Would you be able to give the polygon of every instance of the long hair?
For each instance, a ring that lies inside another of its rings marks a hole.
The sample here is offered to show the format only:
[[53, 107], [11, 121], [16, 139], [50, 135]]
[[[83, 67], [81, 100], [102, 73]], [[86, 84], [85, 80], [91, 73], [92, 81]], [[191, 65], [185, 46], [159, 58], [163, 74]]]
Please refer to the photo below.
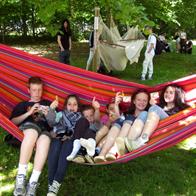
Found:
[[166, 106], [167, 105], [166, 101], [165, 103], [164, 94], [167, 88], [170, 87], [174, 88], [175, 90], [174, 104], [175, 106], [173, 107], [180, 107], [178, 108], [183, 109], [187, 107], [188, 106], [185, 102], [185, 94], [182, 88], [175, 84], [172, 84], [167, 86], [161, 91], [159, 101], [160, 99], [160, 105], [162, 108]]
[[[71, 33], [70, 23], [68, 19], [64, 19], [61, 26], [61, 30], [65, 32], [65, 31], [69, 33]], [[66, 21], [67, 23], [67, 29], [65, 29], [64, 24]]]
[[68, 100], [71, 98], [75, 98], [77, 102], [78, 106], [78, 111], [80, 111], [80, 109], [81, 105], [80, 100], [78, 96], [79, 95], [73, 94], [68, 95], [65, 99], [64, 106], [65, 109], [67, 106]]
[[134, 99], [135, 100], [137, 95], [141, 93], [145, 93], [148, 97], [148, 103], [145, 109], [145, 111], [149, 111], [148, 110], [150, 106], [150, 103], [149, 103], [151, 96], [150, 98], [150, 93], [145, 89], [138, 89], [138, 90], [134, 92], [131, 98], [131, 103], [129, 108], [127, 114], [134, 114], [136, 109], [136, 107], [134, 103]]

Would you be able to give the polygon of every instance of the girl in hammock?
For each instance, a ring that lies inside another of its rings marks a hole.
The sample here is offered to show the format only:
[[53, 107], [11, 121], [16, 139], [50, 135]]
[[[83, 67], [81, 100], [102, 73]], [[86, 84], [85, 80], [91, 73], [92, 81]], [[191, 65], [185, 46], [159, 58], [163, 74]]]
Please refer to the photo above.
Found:
[[[150, 95], [145, 89], [140, 89], [133, 94], [130, 108], [128, 113], [124, 115], [120, 115], [122, 116], [116, 120], [114, 124], [109, 131], [104, 144], [99, 155], [94, 158], [94, 160], [97, 164], [97, 162], [102, 162], [108, 160], [112, 160], [116, 159], [116, 156], [112, 153], [109, 152], [112, 147], [115, 143], [116, 138], [120, 136], [121, 137], [125, 137], [130, 129], [131, 125], [135, 119], [142, 111], [147, 110], [148, 110], [149, 107]], [[122, 100], [122, 95], [118, 94], [117, 95], [115, 99], [115, 104], [117, 108], [119, 104]]]
[[[53, 110], [51, 108], [46, 116], [46, 118], [50, 126], [54, 127], [52, 132], [53, 138], [51, 143], [49, 152], [48, 157], [48, 181], [49, 185], [48, 196], [53, 195], [57, 195], [58, 192], [67, 170], [68, 162], [66, 158], [71, 153], [73, 145], [73, 136], [74, 132], [78, 129], [81, 131], [86, 130], [87, 126], [86, 119], [82, 118], [82, 116], [79, 110], [80, 108], [80, 103], [79, 99], [77, 95], [69, 95], [65, 101], [64, 107], [65, 107], [63, 111], [57, 113]], [[58, 100], [54, 100], [52, 103], [55, 109], [58, 105]]]
[[[125, 138], [125, 144], [128, 150], [131, 151], [138, 148], [142, 146], [147, 142], [148, 142], [150, 137], [157, 127], [159, 123], [160, 120], [167, 118], [167, 117], [176, 113], [188, 107], [188, 106], [184, 101], [184, 93], [182, 89], [176, 85], [170, 85], [166, 87], [165, 87], [163, 91], [161, 92], [160, 97], [160, 104], [158, 105], [154, 105], [149, 108], [148, 112], [145, 111], [140, 113], [136, 120], [134, 122], [129, 133], [127, 138]], [[140, 116], [144, 116], [141, 120]]]

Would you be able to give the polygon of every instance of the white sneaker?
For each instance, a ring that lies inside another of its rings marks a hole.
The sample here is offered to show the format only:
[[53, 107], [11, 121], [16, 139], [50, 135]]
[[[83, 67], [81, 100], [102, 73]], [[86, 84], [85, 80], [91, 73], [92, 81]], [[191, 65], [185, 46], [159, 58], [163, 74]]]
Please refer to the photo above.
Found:
[[13, 192], [14, 196], [25, 196], [26, 194], [26, 179], [25, 175], [21, 174], [19, 174], [18, 176], [17, 174], [16, 181], [14, 192], [14, 194]]
[[90, 138], [88, 140], [81, 138], [80, 141], [81, 147], [82, 145], [85, 149], [86, 147], [87, 153], [89, 156], [94, 156], [95, 152], [96, 142], [94, 139]]
[[76, 156], [70, 155], [69, 156], [68, 155], [66, 159], [69, 161], [72, 161], [75, 157]]
[[56, 196], [60, 188], [61, 184], [58, 182], [54, 180], [53, 181], [53, 182], [51, 186], [49, 188], [49, 192], [48, 190], [47, 196]]
[[30, 185], [30, 182], [27, 186], [27, 191], [26, 196], [35, 196], [36, 194], [36, 190], [39, 185], [37, 182], [32, 182]]
[[132, 147], [133, 149], [137, 149], [144, 145], [145, 145], [146, 141], [147, 143], [149, 139], [148, 138], [146, 135], [143, 135], [141, 136], [137, 139], [133, 141], [132, 142]]

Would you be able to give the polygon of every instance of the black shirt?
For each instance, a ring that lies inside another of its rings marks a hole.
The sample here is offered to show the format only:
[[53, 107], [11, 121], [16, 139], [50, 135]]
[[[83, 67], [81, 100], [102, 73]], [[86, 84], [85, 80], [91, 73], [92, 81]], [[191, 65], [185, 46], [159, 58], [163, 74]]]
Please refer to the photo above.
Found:
[[[26, 101], [18, 103], [14, 108], [11, 114], [10, 119], [17, 117], [25, 113], [30, 110], [32, 106], [36, 103], [39, 103], [41, 105], [48, 106], [52, 103], [50, 101], [46, 100], [42, 99], [44, 100], [42, 100], [38, 102], [32, 102]], [[24, 123], [27, 122], [31, 122], [37, 124], [43, 131], [43, 129], [48, 131], [52, 130], [51, 129], [48, 124], [44, 115], [40, 112], [35, 112], [30, 116], [26, 118], [23, 122], [18, 125], [19, 126]]]
[[64, 30], [62, 30], [58, 32], [57, 35], [58, 36], [62, 37], [60, 38], [62, 46], [64, 47], [62, 48], [69, 50], [69, 39], [71, 36], [71, 32], [68, 32]]

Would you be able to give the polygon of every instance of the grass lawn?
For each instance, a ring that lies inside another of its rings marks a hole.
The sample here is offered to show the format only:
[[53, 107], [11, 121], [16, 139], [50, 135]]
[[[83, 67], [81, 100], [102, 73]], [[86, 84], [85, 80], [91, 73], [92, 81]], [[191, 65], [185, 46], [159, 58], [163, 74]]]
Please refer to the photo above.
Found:
[[[60, 191], [60, 196], [89, 196], [93, 195], [98, 196], [173, 196], [183, 195], [190, 196], [196, 196], [196, 188], [195, 184], [196, 180], [196, 149], [184, 149], [184, 141], [177, 146], [142, 157], [138, 158], [127, 163], [119, 164], [115, 164], [104, 166], [85, 166], [71, 163], [63, 184]], [[143, 55], [142, 54], [138, 63], [139, 64], [128, 65], [126, 69], [122, 72], [116, 71], [112, 74], [116, 77], [131, 81], [150, 85], [154, 85], [173, 80], [196, 73], [196, 47], [194, 46], [193, 54], [189, 55], [173, 53], [164, 53], [154, 58], [154, 80], [141, 82], [139, 79], [142, 68]], [[3, 139], [6, 134], [4, 130], [0, 128], [0, 195], [5, 196], [12, 195], [17, 168], [19, 153], [19, 149], [12, 148], [3, 142]], [[19, 46], [25, 50], [53, 59], [57, 59], [57, 53], [55, 44], [44, 44], [46, 45]], [[77, 45], [75, 52], [72, 53], [71, 64], [78, 67], [85, 68], [86, 61], [88, 56], [87, 49]], [[47, 194], [47, 166], [46, 166], [40, 178], [40, 185], [36, 195], [43, 196]], [[32, 162], [29, 166], [29, 175], [32, 168]], [[196, 140], [195, 136], [192, 140]]]

